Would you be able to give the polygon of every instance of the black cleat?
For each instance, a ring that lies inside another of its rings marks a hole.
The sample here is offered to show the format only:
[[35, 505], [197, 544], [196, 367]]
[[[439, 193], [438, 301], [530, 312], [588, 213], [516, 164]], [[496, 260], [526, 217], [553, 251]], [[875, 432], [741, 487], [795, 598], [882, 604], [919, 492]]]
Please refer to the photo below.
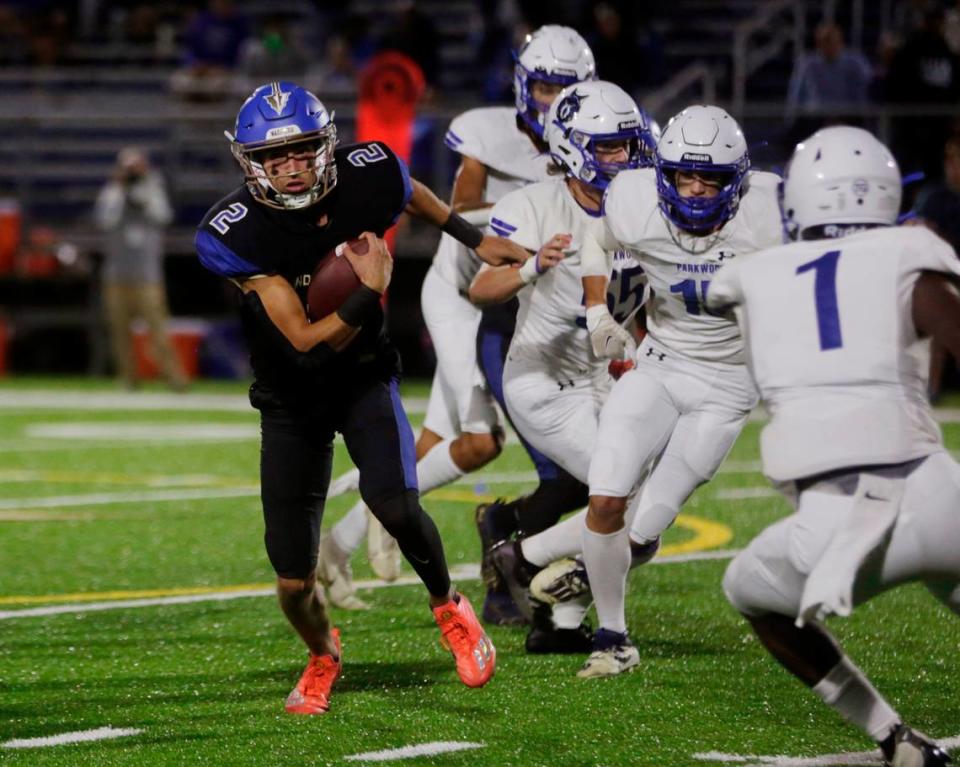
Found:
[[502, 626], [513, 626], [526, 625], [529, 621], [516, 604], [505, 586], [503, 592], [488, 590], [483, 605], [481, 617], [484, 623]]
[[896, 730], [894, 755], [891, 761], [884, 763], [890, 767], [942, 767], [952, 762], [950, 756], [931, 739], [922, 733], [901, 724]]
[[519, 609], [528, 620], [533, 620], [533, 606], [530, 601], [529, 586], [532, 579], [541, 568], [527, 561], [523, 556], [520, 541], [502, 541], [493, 547], [491, 551], [493, 563], [508, 589], [511, 596]]
[[589, 625], [584, 623], [576, 628], [556, 628], [551, 625], [535, 625], [528, 633], [525, 643], [526, 652], [532, 654], [586, 654], [592, 651], [593, 633]]
[[492, 561], [491, 550], [495, 544], [509, 537], [512, 531], [498, 529], [495, 523], [496, 514], [495, 510], [504, 505], [504, 499], [498, 499], [491, 503], [478, 505], [475, 510], [475, 522], [481, 542], [481, 578], [488, 589], [497, 592], [503, 591], [504, 585]]

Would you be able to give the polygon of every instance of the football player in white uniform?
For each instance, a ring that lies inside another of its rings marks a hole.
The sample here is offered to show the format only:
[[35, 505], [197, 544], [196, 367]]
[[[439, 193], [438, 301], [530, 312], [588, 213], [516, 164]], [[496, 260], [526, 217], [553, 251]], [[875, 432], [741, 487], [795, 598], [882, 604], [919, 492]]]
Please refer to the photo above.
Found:
[[[618, 380], [603, 408], [589, 475], [590, 503], [582, 533], [583, 558], [601, 625], [594, 637], [594, 650], [578, 675], [587, 678], [617, 674], [639, 664], [638, 652], [627, 636], [624, 603], [627, 573], [631, 565], [631, 545], [653, 547], [693, 491], [713, 476], [735, 440], [756, 401], [756, 392], [743, 362], [742, 340], [735, 322], [709, 313], [702, 302], [710, 281], [732, 258], [782, 242], [782, 229], [776, 194], [778, 179], [774, 174], [750, 171], [747, 147], [740, 127], [724, 110], [711, 106], [692, 106], [677, 114], [665, 128], [656, 148], [655, 168], [621, 173], [608, 188], [604, 203], [606, 228], [597, 230], [599, 240], [585, 242], [582, 257], [587, 323], [595, 353], [614, 358], [633, 353], [632, 340], [609, 314], [605, 300], [608, 268], [606, 251], [619, 246], [634, 253], [646, 271], [653, 294], [647, 306], [647, 335], [635, 354], [635, 366]], [[627, 504], [629, 493], [646, 477], [637, 504]]]
[[[479, 304], [519, 297], [517, 325], [508, 351], [503, 380], [507, 408], [520, 435], [582, 483], [586, 483], [599, 412], [612, 384], [605, 360], [592, 353], [584, 310], [579, 251], [584, 237], [601, 211], [602, 194], [617, 172], [647, 164], [652, 142], [645, 116], [628, 94], [612, 83], [597, 80], [569, 86], [560, 94], [548, 113], [545, 135], [560, 177], [530, 185], [506, 195], [493, 207], [492, 218], [507, 236], [536, 255], [518, 269], [483, 268], [470, 287], [470, 298]], [[629, 323], [643, 303], [646, 283], [643, 270], [629, 253], [611, 253], [612, 271], [607, 298], [612, 316], [621, 324]], [[555, 650], [583, 652], [590, 647], [589, 630], [580, 624], [587, 604], [571, 609], [557, 608], [553, 621], [535, 621], [526, 643], [529, 652], [541, 652], [548, 646], [547, 632], [554, 632], [548, 644]], [[540, 552], [545, 563], [569, 552]], [[524, 594], [516, 594], [519, 606], [530, 607]], [[505, 553], [500, 546], [495, 555], [500, 562]], [[528, 560], [538, 561], [539, 557], [528, 551]], [[552, 535], [534, 536], [539, 542]]]
[[[467, 300], [468, 286], [482, 263], [475, 254], [445, 233], [422, 286], [421, 307], [438, 359], [423, 427], [417, 442], [417, 473], [421, 495], [451, 482], [493, 460], [501, 450], [503, 434], [495, 404], [478, 367], [475, 344], [481, 311]], [[588, 45], [574, 29], [548, 24], [530, 34], [517, 55], [515, 85], [516, 107], [485, 107], [467, 111], [452, 120], [444, 141], [462, 157], [453, 188], [451, 207], [477, 226], [489, 223], [490, 206], [513, 189], [547, 178], [549, 157], [542, 139], [545, 113], [564, 86], [595, 78], [595, 61]], [[350, 555], [361, 544], [369, 522], [380, 544], [368, 547], [373, 568], [382, 577], [393, 580], [399, 573], [400, 553], [369, 516], [361, 500], [321, 542], [321, 573], [334, 603], [346, 607], [365, 607], [353, 593], [348, 564]], [[330, 496], [355, 489], [359, 473], [354, 469], [331, 483]]]
[[958, 258], [948, 244], [923, 227], [895, 227], [901, 199], [901, 175], [889, 150], [863, 129], [841, 126], [824, 129], [797, 146], [784, 183], [784, 220], [800, 240], [737, 260], [711, 283], [707, 304], [717, 310], [734, 307], [747, 344], [747, 362], [771, 416], [760, 438], [764, 473], [796, 503], [795, 513], [765, 529], [730, 565], [723, 580], [726, 597], [744, 615], [767, 650], [825, 702], [878, 743], [888, 765], [934, 767], [950, 760], [927, 736], [910, 729], [839, 646], [821, 622], [827, 615], [848, 615], [855, 606], [900, 583], [919, 580], [954, 612], [960, 612], [960, 467], [945, 450], [926, 395], [930, 337], [960, 353], [960, 298], [954, 281], [960, 274]]

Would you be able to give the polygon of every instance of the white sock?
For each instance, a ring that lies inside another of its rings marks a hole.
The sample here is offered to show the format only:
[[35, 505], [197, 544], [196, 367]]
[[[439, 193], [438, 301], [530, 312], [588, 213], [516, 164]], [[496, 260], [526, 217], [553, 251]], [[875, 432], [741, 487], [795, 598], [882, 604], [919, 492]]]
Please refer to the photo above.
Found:
[[575, 629], [581, 624], [593, 600], [591, 594], [586, 594], [581, 599], [570, 601], [556, 603], [552, 609], [552, 616], [554, 624], [559, 629]]
[[463, 476], [466, 472], [456, 465], [450, 453], [450, 446], [454, 440], [448, 439], [435, 445], [417, 462], [417, 477], [420, 495], [423, 495], [434, 489], [448, 484]]
[[626, 632], [625, 611], [625, 601], [626, 581], [631, 559], [627, 527], [608, 534], [597, 533], [591, 530], [584, 524], [582, 528], [583, 557], [596, 605], [599, 627], [619, 633]]
[[355, 504], [339, 522], [335, 524], [330, 533], [338, 547], [349, 555], [358, 549], [366, 536], [368, 524], [367, 507], [361, 499]]
[[581, 532], [586, 514], [586, 510], [581, 510], [554, 525], [546, 530], [522, 540], [521, 549], [524, 556], [528, 561], [540, 567], [544, 567], [552, 562], [565, 557], [573, 557], [581, 553]]
[[813, 687], [813, 691], [829, 706], [835, 709], [845, 720], [858, 727], [876, 741], [880, 741], [889, 735], [894, 726], [902, 721], [898, 715], [853, 662], [844, 655], [834, 668], [819, 682]]

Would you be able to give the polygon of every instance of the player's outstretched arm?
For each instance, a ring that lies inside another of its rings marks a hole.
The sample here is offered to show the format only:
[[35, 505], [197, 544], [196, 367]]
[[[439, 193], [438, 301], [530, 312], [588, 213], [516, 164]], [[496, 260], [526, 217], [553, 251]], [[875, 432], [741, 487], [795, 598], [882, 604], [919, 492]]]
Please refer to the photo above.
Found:
[[520, 291], [524, 286], [533, 282], [550, 269], [557, 265], [565, 256], [564, 249], [570, 246], [572, 239], [570, 234], [557, 234], [541, 247], [539, 251], [521, 265], [508, 265], [482, 269], [475, 277], [469, 289], [469, 297], [474, 304], [481, 306], [508, 301]]
[[407, 212], [436, 226], [476, 252], [482, 260], [493, 265], [497, 265], [516, 262], [521, 263], [528, 258], [529, 253], [517, 244], [503, 238], [484, 235], [481, 230], [456, 213], [427, 187], [416, 179], [410, 179], [413, 191], [406, 208]]
[[306, 353], [321, 343], [325, 343], [335, 351], [340, 351], [351, 342], [360, 329], [348, 324], [335, 313], [311, 324], [295, 291], [288, 281], [282, 277], [275, 275], [246, 280], [241, 283], [241, 289], [246, 293], [253, 291], [258, 295], [270, 321], [282, 334], [297, 352]]
[[606, 302], [610, 268], [605, 250], [594, 238], [588, 235], [584, 239], [581, 252], [581, 275], [586, 311], [586, 321], [593, 351], [598, 358], [617, 359], [632, 358], [636, 351], [636, 341], [630, 332], [617, 323], [610, 313]]
[[931, 337], [940, 345], [947, 349], [956, 359], [960, 359], [960, 292], [955, 281], [943, 273], [926, 271], [921, 273], [914, 287], [912, 297], [912, 315], [915, 327], [920, 335]]

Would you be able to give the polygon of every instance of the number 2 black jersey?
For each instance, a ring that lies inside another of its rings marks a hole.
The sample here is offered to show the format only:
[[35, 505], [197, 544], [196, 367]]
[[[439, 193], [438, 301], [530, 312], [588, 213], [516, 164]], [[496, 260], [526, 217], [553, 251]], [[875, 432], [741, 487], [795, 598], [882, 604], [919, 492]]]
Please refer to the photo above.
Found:
[[[194, 242], [203, 267], [238, 283], [251, 277], [280, 275], [293, 286], [304, 307], [311, 275], [319, 260], [337, 245], [367, 230], [381, 236], [397, 219], [411, 197], [412, 188], [406, 165], [382, 142], [372, 142], [339, 147], [335, 153], [338, 180], [334, 189], [319, 203], [303, 210], [276, 210], [254, 200], [245, 184], [213, 206], [201, 222]], [[383, 328], [383, 320], [366, 322], [355, 340], [341, 352], [325, 359], [312, 360], [296, 351], [269, 320], [255, 292], [240, 296], [240, 312], [255, 378], [250, 397], [255, 407], [279, 404], [298, 406], [317, 401], [318, 395], [371, 377], [386, 378], [399, 372], [399, 359]]]

